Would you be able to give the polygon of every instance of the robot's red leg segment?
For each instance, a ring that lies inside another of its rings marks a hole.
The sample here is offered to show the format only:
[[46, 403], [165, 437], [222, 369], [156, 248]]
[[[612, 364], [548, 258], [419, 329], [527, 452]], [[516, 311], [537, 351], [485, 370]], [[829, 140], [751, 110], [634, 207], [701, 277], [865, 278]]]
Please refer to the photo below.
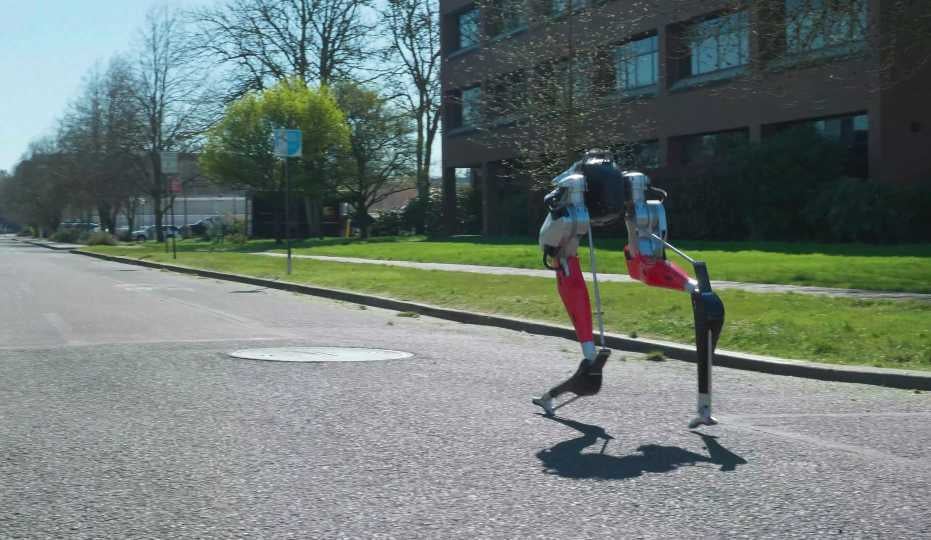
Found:
[[557, 281], [559, 294], [572, 321], [578, 339], [582, 344], [593, 342], [593, 328], [591, 307], [589, 296], [581, 270], [578, 257], [568, 257], [567, 263], [569, 274], [565, 276], [563, 268], [557, 271]]

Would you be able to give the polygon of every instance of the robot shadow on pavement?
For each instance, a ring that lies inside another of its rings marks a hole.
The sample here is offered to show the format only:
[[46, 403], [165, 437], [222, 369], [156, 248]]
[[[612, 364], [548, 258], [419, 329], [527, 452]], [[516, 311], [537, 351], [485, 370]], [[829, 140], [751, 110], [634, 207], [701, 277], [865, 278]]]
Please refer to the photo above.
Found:
[[[537, 452], [536, 457], [540, 460], [545, 472], [563, 477], [577, 479], [622, 480], [637, 477], [647, 473], [666, 473], [685, 466], [692, 466], [706, 463], [717, 465], [722, 472], [732, 471], [748, 462], [722, 446], [714, 436], [692, 431], [701, 438], [708, 452], [707, 456], [673, 446], [646, 444], [637, 448], [637, 453], [619, 457], [606, 453], [609, 442], [615, 439], [601, 427], [552, 416], [543, 416], [572, 428], [581, 433], [580, 437], [558, 443], [552, 447]], [[598, 445], [599, 441], [603, 441], [599, 452], [584, 452], [587, 448]]]
[[[690, 294], [693, 310], [698, 371], [698, 395], [696, 415], [689, 424], [690, 428], [717, 423], [711, 412], [711, 373], [714, 352], [724, 321], [724, 305], [712, 288], [705, 263], [694, 260], [667, 242], [667, 228], [664, 206], [666, 192], [652, 186], [647, 176], [637, 171], [620, 171], [610, 153], [592, 150], [553, 180], [555, 189], [543, 199], [548, 212], [539, 234], [539, 244], [543, 254], [543, 265], [555, 272], [558, 292], [569, 315], [582, 349], [583, 357], [576, 372], [568, 379], [533, 399], [533, 403], [541, 407], [548, 416], [553, 416], [556, 410], [580, 397], [595, 395], [601, 390], [603, 367], [611, 352], [605, 345], [603, 315], [598, 284], [592, 227], [607, 225], [624, 217], [629, 241], [624, 249], [629, 276], [648, 285], [681, 291]], [[581, 237], [588, 235], [593, 286], [601, 340], [600, 349], [594, 343], [591, 302], [579, 263], [578, 252]], [[685, 271], [666, 259], [667, 246], [692, 264], [696, 279], [692, 279]], [[557, 405], [555, 399], [565, 393], [574, 393], [575, 397]], [[659, 198], [648, 199], [649, 194]]]

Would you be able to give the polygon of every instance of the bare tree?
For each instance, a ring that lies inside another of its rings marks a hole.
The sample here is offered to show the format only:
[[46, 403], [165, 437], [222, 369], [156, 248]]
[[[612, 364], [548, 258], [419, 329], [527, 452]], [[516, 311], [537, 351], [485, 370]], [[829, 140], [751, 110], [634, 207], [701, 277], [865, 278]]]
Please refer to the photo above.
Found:
[[138, 151], [142, 142], [141, 117], [138, 104], [133, 95], [131, 67], [126, 60], [117, 57], [112, 60], [106, 72], [102, 73], [96, 66], [86, 79], [83, 93], [70, 107], [61, 123], [58, 135], [58, 144], [63, 159], [70, 163], [67, 172], [72, 193], [71, 202], [80, 206], [93, 206], [98, 213], [103, 229], [115, 231], [116, 216], [127, 199], [135, 195], [142, 187], [139, 180], [143, 173]]
[[362, 67], [366, 60], [367, 39], [373, 27], [365, 21], [365, 13], [371, 5], [371, 0], [230, 0], [218, 7], [195, 10], [191, 15], [200, 30], [199, 48], [211, 56], [219, 63], [233, 68], [232, 77], [231, 100], [249, 91], [263, 89], [270, 84], [294, 75], [308, 83], [328, 84], [334, 80], [348, 77]]
[[167, 187], [161, 164], [161, 152], [188, 150], [200, 141], [201, 135], [222, 115], [217, 92], [212, 87], [209, 71], [205, 69], [190, 41], [179, 12], [157, 7], [149, 12], [140, 34], [135, 71], [134, 95], [141, 110], [144, 133], [142, 152], [146, 159], [147, 193], [152, 199], [158, 240], [163, 241], [162, 223], [166, 211]]
[[47, 235], [58, 227], [67, 204], [69, 191], [65, 174], [68, 165], [62, 161], [60, 153], [53, 139], [45, 138], [31, 143], [27, 152], [14, 168], [12, 176], [7, 177], [0, 187], [0, 211], [7, 217], [23, 225], [31, 226], [42, 236]]
[[508, 149], [515, 158], [499, 175], [518, 177], [532, 189], [542, 189], [557, 170], [574, 159], [584, 148], [629, 145], [651, 136], [652, 119], [640, 113], [640, 104], [656, 90], [656, 65], [652, 58], [646, 66], [651, 73], [638, 81], [635, 69], [629, 79], [622, 68], [632, 61], [636, 67], [638, 50], [627, 51], [617, 43], [617, 36], [635, 32], [643, 16], [633, 6], [627, 11], [608, 13], [584, 8], [587, 3], [576, 0], [528, 2], [517, 0], [485, 0], [478, 5], [483, 17], [459, 29], [461, 41], [466, 44], [482, 41], [487, 44], [470, 55], [460, 76], [466, 85], [447, 97], [446, 131], [471, 136], [487, 145]]
[[[390, 43], [387, 57], [398, 64], [398, 69], [392, 80], [398, 91], [404, 108], [415, 123], [415, 158], [416, 184], [421, 209], [427, 209], [430, 197], [430, 170], [433, 146], [439, 126], [440, 117], [441, 91], [439, 83], [439, 71], [441, 63], [439, 36], [439, 10], [437, 0], [388, 0], [381, 13]], [[418, 222], [418, 233], [424, 232], [426, 213]]]

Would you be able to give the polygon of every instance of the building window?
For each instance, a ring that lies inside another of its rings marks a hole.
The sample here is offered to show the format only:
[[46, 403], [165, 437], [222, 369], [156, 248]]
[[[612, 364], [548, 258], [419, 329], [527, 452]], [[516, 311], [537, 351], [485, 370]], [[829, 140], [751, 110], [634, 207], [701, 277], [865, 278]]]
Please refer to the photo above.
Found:
[[748, 142], [748, 130], [739, 130], [687, 136], [678, 139], [679, 143], [681, 163], [685, 165], [710, 161], [723, 157], [732, 149]]
[[615, 152], [617, 161], [621, 168], [627, 170], [633, 170], [654, 169], [660, 167], [659, 148], [659, 142], [655, 140], [627, 144], [623, 144], [618, 147]]
[[618, 47], [615, 52], [616, 80], [616, 89], [620, 91], [642, 88], [655, 85], [658, 77], [658, 40], [656, 35], [632, 41]]
[[867, 0], [785, 0], [785, 27], [786, 49], [788, 53], [803, 53], [857, 41], [862, 41], [865, 37], [867, 25]]
[[521, 30], [526, 29], [528, 17], [527, 18], [528, 6], [526, 0], [494, 0], [489, 7], [488, 12], [487, 30], [489, 35], [493, 37], [503, 36]]
[[694, 76], [741, 66], [749, 62], [749, 15], [744, 11], [707, 20], [692, 25], [685, 35], [690, 59], [689, 68], [689, 75]]
[[526, 75], [524, 71], [521, 70], [496, 77], [494, 83], [487, 87], [487, 93], [484, 113], [496, 125], [506, 124], [517, 120], [525, 111], [524, 104], [527, 97], [528, 88]]
[[453, 49], [458, 50], [470, 48], [478, 45], [480, 37], [479, 10], [473, 8], [456, 15], [456, 41]]
[[568, 78], [571, 83], [564, 88], [571, 91], [572, 98], [591, 97], [593, 88], [593, 62], [591, 57], [583, 55], [579, 55], [572, 58], [561, 61], [558, 66], [557, 71], [561, 80], [565, 80], [567, 70], [569, 70]]
[[460, 127], [469, 128], [478, 126], [480, 118], [480, 111], [481, 89], [478, 85], [471, 88], [463, 90], [461, 96], [461, 115], [462, 121]]
[[868, 156], [869, 152], [869, 116], [864, 113], [827, 118], [809, 120], [766, 126], [762, 129], [765, 138], [792, 129], [810, 129], [824, 139], [842, 146], [847, 152], [844, 167], [844, 173], [849, 177], [868, 178], [869, 168]]
[[564, 15], [578, 11], [586, 7], [588, 0], [550, 0], [550, 5], [551, 15], [556, 16]]
[[466, 89], [454, 91], [447, 95], [445, 120], [446, 128], [451, 131], [456, 130], [477, 127], [479, 121], [481, 93], [481, 88], [478, 86]]

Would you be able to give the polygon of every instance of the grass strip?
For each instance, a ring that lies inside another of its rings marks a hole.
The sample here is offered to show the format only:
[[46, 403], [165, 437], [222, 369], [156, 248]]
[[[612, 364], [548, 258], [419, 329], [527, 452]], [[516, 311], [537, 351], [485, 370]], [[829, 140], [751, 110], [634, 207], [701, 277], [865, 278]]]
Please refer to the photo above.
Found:
[[[745, 282], [818, 286], [900, 292], [931, 293], [931, 244], [878, 246], [857, 244], [797, 244], [770, 242], [685, 242], [679, 245], [695, 258], [707, 262], [712, 279]], [[535, 240], [526, 238], [472, 238], [435, 241], [420, 237], [384, 237], [364, 241], [338, 238], [308, 239], [294, 242], [294, 254], [356, 257], [372, 259], [483, 265], [538, 269], [542, 268], [540, 252]], [[282, 245], [270, 240], [253, 240], [242, 246], [231, 244], [214, 245], [204, 241], [186, 240], [178, 244], [179, 251], [213, 250], [242, 252], [283, 251]], [[622, 239], [605, 238], [597, 241], [599, 270], [608, 273], [626, 273]], [[580, 255], [583, 268], [589, 268], [587, 249], [581, 249]], [[691, 267], [670, 253], [669, 257], [691, 273]], [[146, 244], [140, 249], [150, 249], [153, 244]]]
[[[760, 243], [682, 242], [680, 246], [694, 258], [707, 262], [712, 279], [747, 282], [835, 287], [886, 291], [931, 293], [931, 246], [874, 246], [852, 245], [826, 246], [811, 244]], [[342, 244], [301, 245], [293, 252], [305, 254], [499, 266], [540, 269], [541, 254], [535, 240], [521, 239], [490, 241], [434, 241], [416, 238], [397, 241], [357, 242]], [[598, 242], [597, 255], [601, 272], [627, 274], [621, 240], [603, 240]], [[583, 268], [588, 268], [588, 251], [582, 248], [580, 255]], [[691, 273], [691, 268], [670, 252], [669, 257]]]
[[[931, 370], [931, 304], [923, 302], [856, 300], [792, 294], [756, 294], [743, 291], [727, 290], [720, 293], [728, 312], [720, 347], [737, 351], [842, 364]], [[555, 289], [555, 281], [532, 277], [483, 275], [295, 259], [290, 281], [355, 291], [461, 309], [567, 324], [567, 317]], [[689, 343], [694, 339], [690, 303], [685, 294], [632, 284], [603, 283], [602, 292], [607, 330], [635, 337], [647, 337]], [[97, 246], [87, 249], [96, 252], [276, 279], [285, 279], [284, 260], [234, 252], [183, 252], [175, 262], [162, 248]]]

